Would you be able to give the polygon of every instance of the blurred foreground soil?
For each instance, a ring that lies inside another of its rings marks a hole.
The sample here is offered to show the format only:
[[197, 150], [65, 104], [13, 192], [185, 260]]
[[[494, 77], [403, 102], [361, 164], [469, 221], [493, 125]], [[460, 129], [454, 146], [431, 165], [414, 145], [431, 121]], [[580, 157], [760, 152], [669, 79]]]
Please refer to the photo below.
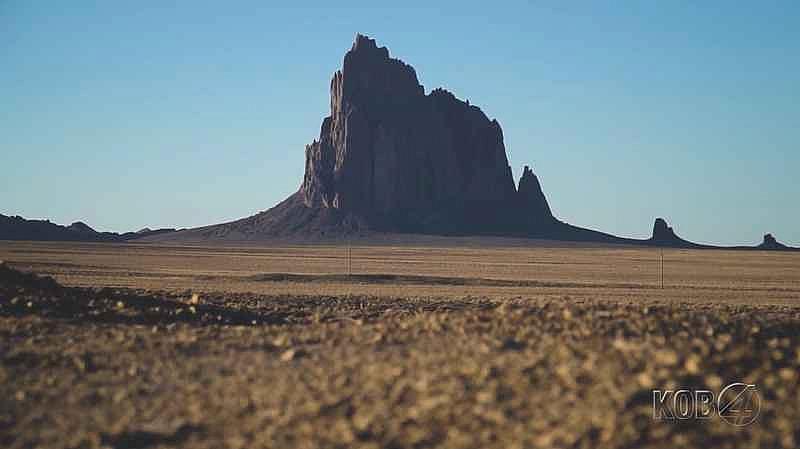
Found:
[[[420, 298], [277, 296], [234, 294], [202, 295], [62, 287], [54, 281], [24, 274], [4, 266], [0, 272], [0, 447], [128, 447], [598, 447], [796, 447], [800, 439], [798, 389], [800, 310], [786, 306], [743, 306], [652, 303], [645, 305], [565, 298], [560, 301], [520, 299], [500, 302], [471, 298], [441, 300]], [[716, 418], [706, 421], [655, 421], [652, 416], [652, 388], [702, 387], [717, 391], [723, 384], [739, 380], [759, 385], [761, 415], [755, 423], [739, 429]]]

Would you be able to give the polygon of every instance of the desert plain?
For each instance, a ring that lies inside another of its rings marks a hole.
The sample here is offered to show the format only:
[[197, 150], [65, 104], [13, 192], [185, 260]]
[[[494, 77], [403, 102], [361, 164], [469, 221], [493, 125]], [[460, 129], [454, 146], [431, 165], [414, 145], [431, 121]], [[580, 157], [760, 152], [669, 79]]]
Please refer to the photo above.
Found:
[[[800, 254], [756, 251], [683, 250], [628, 247], [557, 245], [544, 242], [489, 239], [419, 239], [411, 242], [377, 241], [309, 245], [269, 244], [227, 245], [0, 242], [0, 412], [0, 446], [11, 448], [140, 448], [173, 447], [212, 448], [325, 448], [700, 447], [800, 447]], [[717, 391], [734, 381], [756, 385], [759, 399], [756, 421], [742, 427], [715, 416], [703, 420], [653, 419], [653, 390], [696, 388]]]

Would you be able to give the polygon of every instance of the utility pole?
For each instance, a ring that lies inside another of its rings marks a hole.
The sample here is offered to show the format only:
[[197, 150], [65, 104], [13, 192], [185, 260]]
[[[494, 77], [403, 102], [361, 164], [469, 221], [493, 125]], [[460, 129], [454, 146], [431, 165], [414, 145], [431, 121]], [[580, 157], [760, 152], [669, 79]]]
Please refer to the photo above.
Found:
[[661, 289], [665, 288], [664, 287], [664, 260], [663, 247], [660, 251], [660, 271]]
[[347, 252], [348, 264], [348, 277], [352, 276], [352, 246], [351, 241], [352, 240], [348, 239], [348, 248]]

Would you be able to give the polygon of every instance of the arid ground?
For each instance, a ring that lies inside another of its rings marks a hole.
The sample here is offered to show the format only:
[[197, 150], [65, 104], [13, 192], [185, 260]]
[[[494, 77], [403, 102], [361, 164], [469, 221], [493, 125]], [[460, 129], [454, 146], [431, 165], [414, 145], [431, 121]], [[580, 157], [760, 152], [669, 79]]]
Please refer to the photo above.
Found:
[[[778, 447], [800, 447], [800, 254], [786, 253], [664, 250], [663, 289], [659, 249], [553, 247], [509, 241], [445, 245], [438, 239], [431, 244], [397, 245], [225, 246], [0, 242], [0, 385], [0, 448], [156, 447], [229, 448], [455, 447], [620, 447]], [[733, 381], [757, 385], [758, 419], [747, 426], [735, 426], [714, 415], [706, 420], [656, 420], [653, 416], [653, 391], [698, 388], [718, 392]]]

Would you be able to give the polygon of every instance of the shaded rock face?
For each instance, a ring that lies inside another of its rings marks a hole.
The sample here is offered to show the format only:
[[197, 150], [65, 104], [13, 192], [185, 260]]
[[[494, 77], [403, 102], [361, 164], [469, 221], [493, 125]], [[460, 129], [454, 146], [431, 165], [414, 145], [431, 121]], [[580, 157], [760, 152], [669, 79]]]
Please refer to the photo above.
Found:
[[100, 233], [95, 231], [87, 225], [81, 222], [76, 222], [69, 226], [64, 226], [53, 223], [48, 220], [28, 220], [19, 216], [7, 216], [0, 214], [0, 240], [27, 240], [50, 241], [114, 241], [117, 236], [110, 233]]
[[708, 247], [685, 240], [678, 236], [676, 234], [663, 218], [657, 218], [654, 223], [652, 237], [648, 240], [648, 244], [659, 246], [686, 248], [697, 248]]
[[523, 216], [523, 222], [525, 229], [534, 230], [546, 230], [555, 220], [537, 177], [527, 164], [520, 179], [517, 194]]
[[672, 227], [668, 226], [667, 222], [662, 218], [657, 218], [654, 223], [652, 235], [651, 240], [658, 242], [669, 242], [674, 241], [679, 239], [673, 231]]
[[76, 233], [86, 235], [92, 235], [97, 234], [97, 231], [92, 228], [85, 223], [79, 221], [72, 224], [66, 228]]
[[[363, 217], [373, 229], [408, 231], [475, 231], [513, 227], [513, 211], [518, 199], [504, 147], [502, 130], [496, 120], [489, 120], [480, 109], [460, 100], [445, 90], [437, 89], [426, 95], [412, 67], [390, 56], [386, 48], [377, 46], [374, 40], [358, 34], [351, 49], [345, 56], [342, 70], [336, 72], [331, 82], [331, 114], [323, 120], [319, 139], [306, 146], [306, 171], [300, 191], [304, 204], [310, 208], [330, 208]], [[542, 195], [536, 202], [536, 208], [550, 212]], [[478, 229], [451, 229], [471, 223]]]
[[788, 249], [788, 247], [778, 241], [772, 234], [769, 233], [764, 235], [763, 240], [761, 244], [757, 246], [758, 249], [777, 250]]
[[663, 218], [657, 218], [654, 223], [652, 237], [646, 241], [647, 244], [656, 246], [682, 248], [692, 248], [696, 249], [707, 248], [713, 248], [713, 246], [694, 243], [679, 237]]
[[85, 223], [79, 221], [67, 226], [58, 225], [47, 220], [28, 220], [19, 216], [7, 216], [0, 214], [0, 240], [62, 241], [98, 241], [102, 242], [125, 241], [147, 236], [176, 232], [175, 228], [161, 229], [144, 233], [137, 233], [127, 232], [122, 234], [110, 232], [98, 232]]

